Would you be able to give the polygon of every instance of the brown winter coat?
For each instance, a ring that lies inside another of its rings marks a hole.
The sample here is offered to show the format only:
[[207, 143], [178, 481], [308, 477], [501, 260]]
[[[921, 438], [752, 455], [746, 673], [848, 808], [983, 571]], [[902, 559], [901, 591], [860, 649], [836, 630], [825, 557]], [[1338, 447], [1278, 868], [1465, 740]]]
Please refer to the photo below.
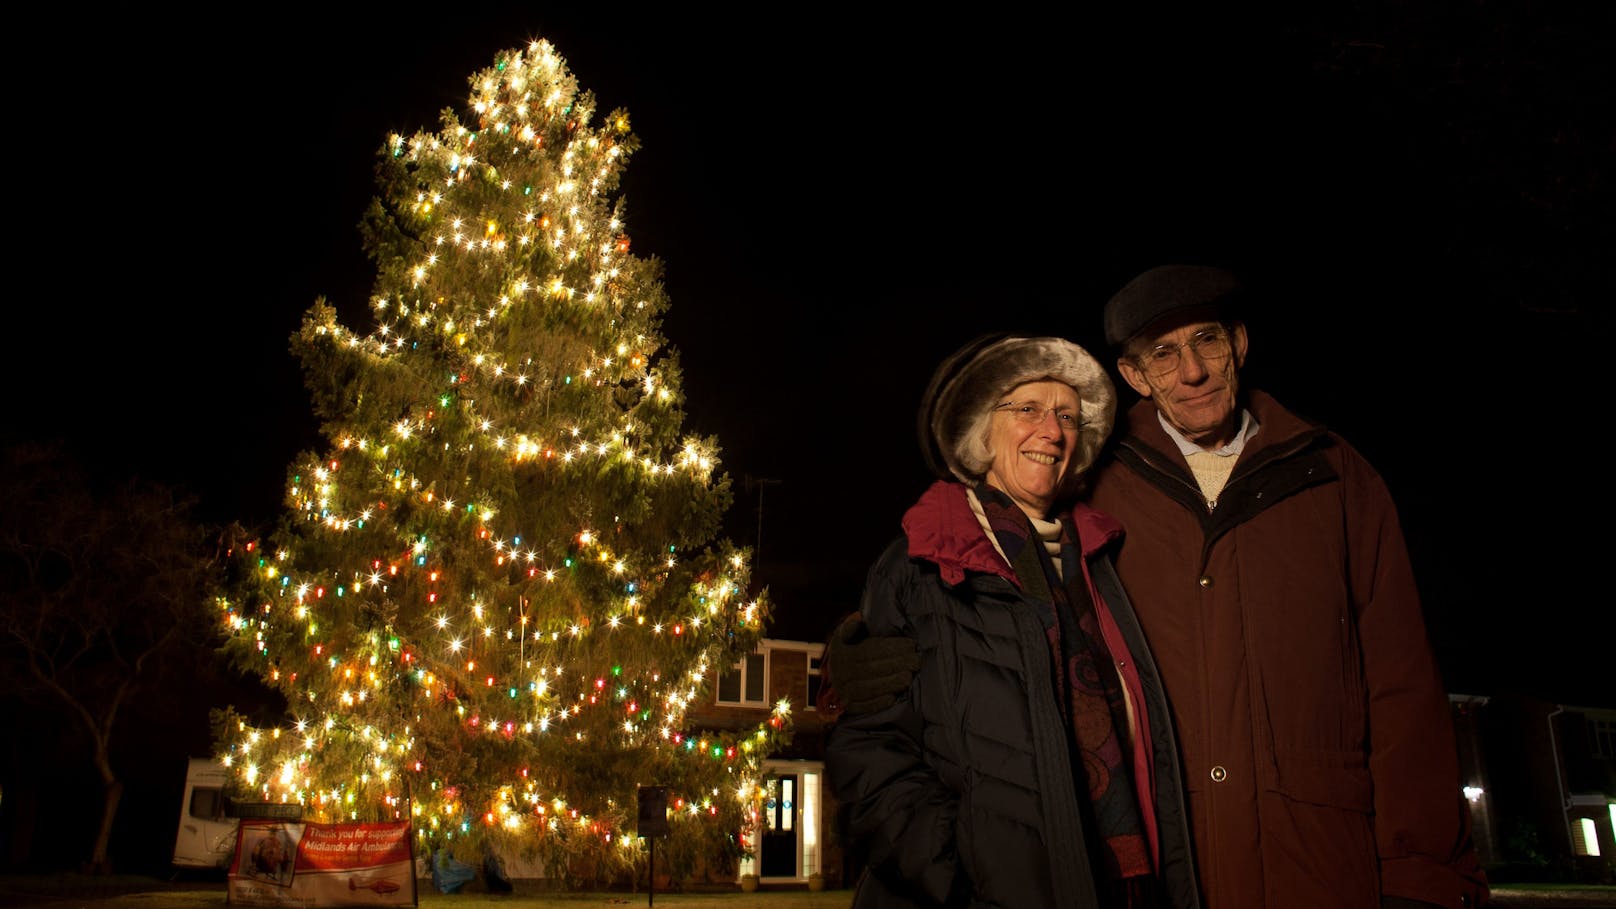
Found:
[[1294, 416], [1260, 392], [1246, 402], [1260, 424], [1211, 512], [1148, 399], [1130, 409], [1116, 448], [1093, 478], [1092, 504], [1122, 520], [1126, 535], [1115, 562], [1157, 660], [1177, 725], [1204, 905], [1212, 909], [1378, 909], [1383, 894], [1454, 908], [1477, 905], [1487, 892], [1470, 842], [1448, 703], [1426, 634], [1415, 582], [1392, 499], [1378, 473], [1341, 438]]

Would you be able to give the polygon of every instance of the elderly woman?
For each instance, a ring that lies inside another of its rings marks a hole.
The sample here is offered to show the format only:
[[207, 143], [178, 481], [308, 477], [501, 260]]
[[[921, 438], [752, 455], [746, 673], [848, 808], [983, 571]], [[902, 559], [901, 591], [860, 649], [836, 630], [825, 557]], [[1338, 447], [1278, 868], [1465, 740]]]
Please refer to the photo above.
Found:
[[1083, 349], [1061, 338], [999, 336], [978, 339], [942, 362], [932, 379], [919, 414], [922, 449], [939, 478], [904, 515], [901, 534], [870, 569], [860, 612], [870, 634], [908, 637], [919, 651], [918, 670], [889, 707], [841, 716], [827, 746], [828, 771], [836, 796], [847, 808], [849, 833], [868, 861], [853, 907], [1005, 907], [1009, 909], [1198, 906], [1175, 750], [1157, 673], [1107, 553], [1122, 531], [1115, 521], [1076, 500], [1084, 471], [1093, 463], [1112, 426], [1116, 393], [1102, 366]]

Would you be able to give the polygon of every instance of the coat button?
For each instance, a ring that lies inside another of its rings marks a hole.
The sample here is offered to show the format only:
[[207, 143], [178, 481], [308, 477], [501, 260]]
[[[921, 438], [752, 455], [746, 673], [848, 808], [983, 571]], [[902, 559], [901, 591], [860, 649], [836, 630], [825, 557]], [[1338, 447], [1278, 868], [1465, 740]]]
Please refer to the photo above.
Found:
[[1227, 771], [1223, 766], [1219, 765], [1212, 768], [1209, 775], [1214, 782], [1223, 782], [1227, 777]]
[[1205, 589], [1210, 589], [1213, 585], [1213, 579], [1209, 576], [1202, 576], [1198, 581], [1199, 586]]

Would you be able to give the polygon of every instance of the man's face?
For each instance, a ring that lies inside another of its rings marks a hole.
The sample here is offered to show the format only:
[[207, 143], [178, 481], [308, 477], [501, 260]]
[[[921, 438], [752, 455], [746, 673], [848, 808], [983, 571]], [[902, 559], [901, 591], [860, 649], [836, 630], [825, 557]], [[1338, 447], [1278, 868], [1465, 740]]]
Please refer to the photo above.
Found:
[[1238, 372], [1247, 351], [1247, 337], [1243, 324], [1227, 326], [1212, 320], [1161, 322], [1130, 343], [1125, 354], [1118, 361], [1119, 373], [1136, 392], [1152, 401], [1166, 421], [1194, 443], [1209, 451], [1231, 442], [1238, 427], [1237, 410]]

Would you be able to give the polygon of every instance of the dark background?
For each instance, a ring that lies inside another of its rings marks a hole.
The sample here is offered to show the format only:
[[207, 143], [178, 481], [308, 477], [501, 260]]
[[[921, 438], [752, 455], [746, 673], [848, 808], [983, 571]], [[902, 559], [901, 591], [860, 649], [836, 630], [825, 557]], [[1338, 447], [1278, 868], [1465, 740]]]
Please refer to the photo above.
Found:
[[1398, 501], [1449, 689], [1480, 694], [1519, 690], [1567, 703], [1616, 706], [1609, 665], [1616, 629], [1599, 566], [1608, 559], [1612, 270], [1613, 28], [1598, 6], [1356, 4], [1265, 18], [1151, 9], [1062, 15], [1002, 3], [964, 15], [874, 13], [874, 6], [761, 7], [744, 14], [529, 3], [523, 12], [447, 7], [417, 19], [392, 6], [277, 7], [219, 22], [157, 11], [52, 14], [8, 57], [11, 245], [6, 439], [64, 437], [106, 474], [144, 476], [193, 490], [210, 520], [258, 523], [278, 513], [284, 467], [318, 437], [287, 340], [317, 296], [331, 299], [349, 326], [366, 331], [371, 276], [356, 227], [372, 191], [372, 160], [389, 133], [437, 128], [437, 111], [464, 105], [468, 77], [535, 36], [550, 39], [604, 112], [625, 107], [644, 145], [626, 169], [627, 226], [635, 254], [663, 258], [672, 306], [663, 328], [685, 366], [690, 430], [718, 435], [737, 496], [727, 535], [758, 550], [755, 579], [772, 593], [775, 637], [820, 640], [857, 601], [864, 572], [927, 481], [913, 434], [913, 408], [934, 364], [966, 339], [993, 328], [1061, 333], [1097, 350], [1102, 303], [1139, 270], [1168, 261], [1218, 262], [1243, 272], [1259, 290], [1247, 379], [1343, 433], [1380, 468]]

